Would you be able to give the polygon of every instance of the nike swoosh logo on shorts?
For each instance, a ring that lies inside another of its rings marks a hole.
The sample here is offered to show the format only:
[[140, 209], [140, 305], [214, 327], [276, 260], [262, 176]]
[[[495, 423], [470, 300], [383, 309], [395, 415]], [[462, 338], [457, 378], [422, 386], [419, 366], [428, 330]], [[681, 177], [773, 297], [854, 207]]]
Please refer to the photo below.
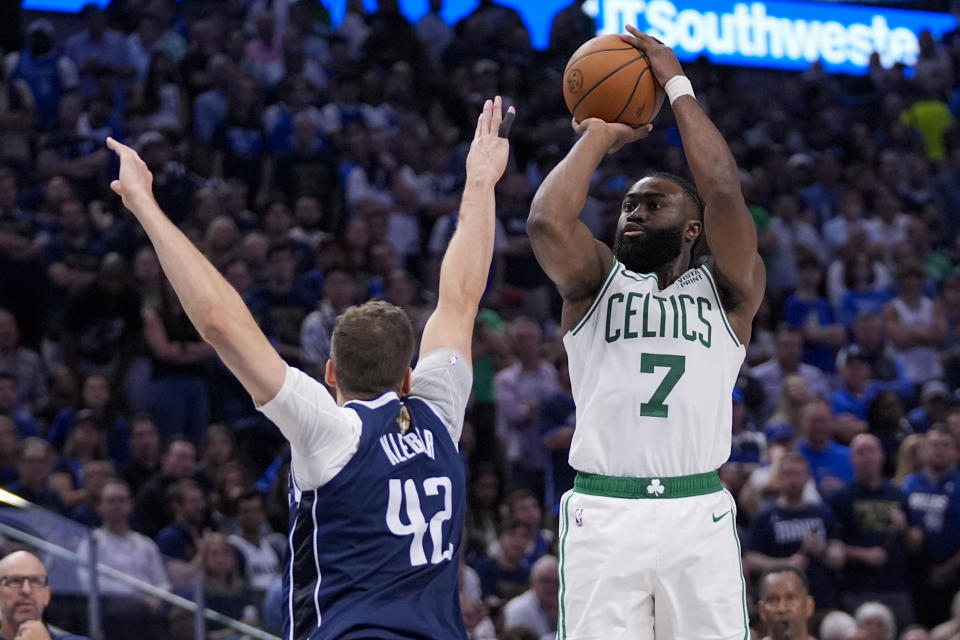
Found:
[[715, 523], [717, 522], [726, 516], [731, 511], [727, 510], [719, 516], [713, 515], [712, 513], [713, 522]]

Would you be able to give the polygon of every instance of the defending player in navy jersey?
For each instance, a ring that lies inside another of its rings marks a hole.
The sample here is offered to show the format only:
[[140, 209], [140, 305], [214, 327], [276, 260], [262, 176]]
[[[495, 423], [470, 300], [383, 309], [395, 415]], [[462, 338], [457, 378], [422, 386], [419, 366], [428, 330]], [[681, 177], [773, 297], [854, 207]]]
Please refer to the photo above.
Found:
[[152, 194], [152, 174], [134, 151], [110, 138], [107, 145], [121, 156], [120, 176], [110, 185], [145, 228], [165, 272], [192, 322], [253, 397], [259, 409], [276, 423], [292, 446], [289, 549], [284, 578], [285, 594], [284, 637], [291, 640], [400, 639], [466, 639], [459, 603], [457, 577], [465, 504], [464, 474], [457, 447], [472, 379], [471, 341], [475, 317], [487, 280], [494, 236], [494, 186], [504, 171], [510, 148], [500, 125], [509, 126], [513, 111], [503, 118], [500, 97], [485, 103], [466, 162], [467, 175], [457, 228], [442, 264], [437, 307], [424, 328], [417, 368], [411, 371], [414, 337], [409, 320], [401, 309], [379, 301], [350, 309], [337, 321], [325, 381], [336, 390], [336, 400], [320, 383], [282, 361], [258, 327], [238, 294], [159, 208]]

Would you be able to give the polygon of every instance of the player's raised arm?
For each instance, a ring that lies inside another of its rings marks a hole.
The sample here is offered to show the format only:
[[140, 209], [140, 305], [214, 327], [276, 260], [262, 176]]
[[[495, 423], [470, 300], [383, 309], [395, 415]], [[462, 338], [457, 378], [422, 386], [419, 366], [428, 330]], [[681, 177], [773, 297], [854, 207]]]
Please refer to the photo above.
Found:
[[145, 230], [153, 245], [164, 272], [170, 281], [188, 316], [204, 340], [210, 344], [259, 405], [273, 398], [284, 383], [287, 367], [261, 331], [237, 292], [179, 229], [170, 220], [159, 207], [152, 194], [152, 174], [136, 152], [112, 138], [107, 138], [107, 146], [118, 154], [120, 161], [119, 179], [112, 182], [111, 187], [123, 200], [124, 205], [134, 214]]
[[724, 139], [690, 91], [685, 92], [690, 86], [672, 49], [631, 26], [627, 26], [630, 35], [622, 35], [622, 39], [647, 55], [658, 82], [667, 89], [671, 100], [671, 104], [681, 135], [684, 151], [698, 190], [705, 203], [704, 230], [723, 289], [730, 300], [728, 311], [735, 329], [743, 344], [748, 343], [752, 319], [761, 302], [765, 286], [765, 270], [758, 252], [756, 227], [742, 196], [738, 167]]
[[504, 172], [509, 154], [509, 145], [506, 135], [515, 114], [512, 106], [504, 119], [501, 99], [498, 95], [494, 100], [487, 100], [478, 119], [476, 131], [466, 161], [466, 181], [460, 207], [457, 227], [442, 261], [438, 291], [438, 302], [423, 331], [420, 349], [421, 356], [439, 348], [453, 348], [470, 361], [474, 323], [480, 301], [485, 289], [492, 258], [495, 228], [495, 204], [494, 187]]
[[581, 137], [566, 156], [546, 177], [534, 197], [527, 223], [527, 230], [533, 250], [540, 265], [555, 284], [564, 300], [562, 324], [565, 329], [572, 327], [586, 311], [593, 298], [603, 283], [613, 259], [611, 251], [607, 245], [594, 238], [588, 227], [578, 219], [586, 200], [591, 179], [604, 156], [648, 135], [653, 125], [647, 125], [634, 129], [625, 124], [611, 123], [589, 117], [582, 122], [573, 122], [574, 129]]

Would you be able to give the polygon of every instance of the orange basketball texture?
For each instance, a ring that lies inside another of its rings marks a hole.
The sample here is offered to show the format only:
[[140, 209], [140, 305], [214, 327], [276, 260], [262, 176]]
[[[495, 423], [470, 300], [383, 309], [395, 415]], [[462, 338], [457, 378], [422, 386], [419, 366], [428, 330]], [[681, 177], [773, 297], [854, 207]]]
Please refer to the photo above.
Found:
[[566, 105], [578, 122], [593, 116], [608, 122], [618, 122], [638, 127], [651, 122], [660, 110], [665, 93], [656, 80], [645, 55], [615, 35], [600, 35], [581, 45], [571, 57], [566, 67], [563, 78], [563, 89]]

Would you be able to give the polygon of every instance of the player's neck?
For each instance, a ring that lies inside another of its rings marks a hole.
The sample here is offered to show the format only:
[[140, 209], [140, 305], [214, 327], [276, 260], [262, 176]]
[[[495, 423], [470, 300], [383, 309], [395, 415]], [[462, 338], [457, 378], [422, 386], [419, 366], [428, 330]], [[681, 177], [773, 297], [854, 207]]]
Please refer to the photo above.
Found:
[[668, 287], [689, 269], [690, 261], [690, 254], [686, 251], [681, 251], [680, 255], [675, 259], [657, 268], [655, 272], [658, 280], [659, 288], [662, 290]]

